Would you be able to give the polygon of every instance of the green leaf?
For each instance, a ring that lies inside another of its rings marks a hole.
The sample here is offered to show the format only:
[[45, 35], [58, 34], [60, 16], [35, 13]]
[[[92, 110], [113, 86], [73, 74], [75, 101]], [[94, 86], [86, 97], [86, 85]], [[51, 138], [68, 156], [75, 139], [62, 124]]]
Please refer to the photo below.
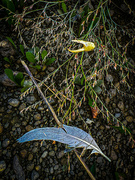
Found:
[[23, 55], [24, 55], [24, 46], [22, 45], [20, 45], [20, 50]]
[[88, 95], [88, 103], [90, 107], [93, 107], [93, 101]]
[[75, 79], [75, 82], [74, 83], [78, 85], [82, 85], [83, 87], [84, 83], [84, 77], [81, 77], [81, 79], [79, 74]]
[[49, 58], [51, 59], [47, 59], [45, 63], [45, 65], [49, 65], [53, 63], [56, 59], [54, 58]]
[[95, 178], [96, 174], [96, 167], [95, 163], [91, 166], [90, 171], [93, 175]]
[[65, 13], [67, 12], [67, 7], [65, 3], [63, 1], [62, 4], [62, 8]]
[[30, 67], [32, 67], [38, 70], [42, 69], [41, 68], [41, 66], [39, 65], [34, 65], [36, 66], [30, 65]]
[[17, 85], [18, 84], [20, 87], [21, 85], [22, 80], [23, 82], [24, 76], [23, 78], [23, 73], [19, 72], [14, 78]]
[[97, 93], [100, 93], [102, 90], [99, 86], [95, 85], [96, 86], [92, 89]]
[[10, 11], [15, 12], [15, 7], [13, 2], [11, 1], [13, 0], [8, 0], [7, 3], [7, 7]]
[[5, 69], [5, 71], [4, 69], [5, 73], [8, 77], [8, 78], [14, 82], [15, 82], [14, 75], [13, 76], [13, 71], [10, 69]]
[[45, 50], [43, 50], [41, 54], [42, 60], [44, 59], [47, 54], [47, 51]]
[[28, 51], [27, 53], [26, 51], [26, 57], [29, 62], [35, 63], [36, 62], [35, 57], [32, 53]]
[[103, 84], [103, 80], [98, 80], [96, 85], [99, 86], [101, 86]]
[[120, 180], [118, 172], [115, 172], [115, 174], [116, 180]]
[[24, 85], [25, 78], [23, 78], [23, 80], [21, 82], [21, 87], [25, 86]]
[[13, 41], [10, 37], [6, 37], [9, 41], [14, 47], [16, 49], [17, 49], [16, 46]]
[[8, 59], [10, 58], [4, 57], [4, 60], [11, 64], [11, 61]]

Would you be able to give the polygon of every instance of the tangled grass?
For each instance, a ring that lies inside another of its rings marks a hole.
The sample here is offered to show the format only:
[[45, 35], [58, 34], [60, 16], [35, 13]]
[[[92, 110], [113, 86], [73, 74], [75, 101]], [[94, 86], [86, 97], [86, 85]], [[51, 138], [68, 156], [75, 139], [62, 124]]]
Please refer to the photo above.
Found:
[[[68, 123], [77, 116], [81, 117], [87, 128], [89, 128], [81, 116], [80, 112], [80, 108], [84, 102], [90, 100], [89, 105], [93, 108], [98, 109], [98, 114], [102, 114], [103, 118], [107, 120], [107, 122], [121, 127], [130, 137], [134, 141], [131, 132], [119, 119], [117, 119], [109, 109], [108, 105], [105, 100], [107, 97], [112, 98], [111, 88], [112, 89], [122, 96], [127, 96], [130, 98], [134, 98], [132, 88], [129, 82], [130, 78], [135, 73], [133, 60], [127, 57], [127, 51], [130, 46], [134, 44], [135, 37], [132, 28], [134, 20], [134, 14], [129, 4], [128, 8], [133, 18], [129, 23], [123, 26], [115, 22], [110, 8], [113, 3], [108, 0], [104, 1], [101, 0], [94, 5], [89, 1], [83, 4], [79, 4], [79, 0], [75, 5], [71, 0], [66, 4], [61, 1], [54, 2], [42, 1], [37, 1], [23, 9], [22, 13], [13, 15], [15, 21], [14, 25], [21, 43], [27, 48], [39, 46], [41, 52], [44, 48], [48, 52], [47, 57], [55, 56], [56, 60], [54, 65], [55, 69], [52, 73], [47, 74], [39, 84], [40, 87], [45, 85], [46, 89], [46, 94], [48, 94], [48, 98], [55, 98], [58, 105], [56, 110], [59, 116], [62, 116], [62, 121]], [[80, 39], [90, 41], [96, 43], [96, 48], [92, 53], [72, 54], [66, 49], [72, 46], [71, 39]], [[105, 78], [112, 73], [116, 74], [117, 78], [117, 82], [110, 81], [108, 85]], [[23, 110], [26, 111], [31, 108], [35, 108], [43, 102], [39, 101]], [[31, 92], [36, 88], [32, 86], [20, 96], [22, 97]], [[102, 80], [101, 87], [93, 88], [98, 84], [99, 80]], [[25, 35], [29, 31], [29, 40]], [[126, 42], [122, 39], [126, 37]], [[127, 89], [124, 91], [121, 89]]]

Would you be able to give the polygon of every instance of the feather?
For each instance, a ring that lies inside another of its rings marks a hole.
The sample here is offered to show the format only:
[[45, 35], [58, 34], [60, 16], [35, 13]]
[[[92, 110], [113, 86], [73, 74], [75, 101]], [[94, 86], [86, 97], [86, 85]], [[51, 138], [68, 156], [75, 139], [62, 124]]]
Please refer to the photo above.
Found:
[[[104, 156], [107, 160], [111, 161], [100, 149], [95, 141], [92, 137], [91, 135], [80, 129], [79, 128], [65, 125], [63, 125], [63, 128], [47, 127], [43, 128], [39, 128], [32, 130], [28, 132], [18, 139], [18, 142], [22, 143], [24, 142], [36, 140], [51, 140], [60, 142], [66, 144], [70, 147], [80, 148], [82, 147], [88, 149], [93, 149], [95, 153], [99, 153]], [[64, 128], [66, 131], [66, 132], [62, 129]]]

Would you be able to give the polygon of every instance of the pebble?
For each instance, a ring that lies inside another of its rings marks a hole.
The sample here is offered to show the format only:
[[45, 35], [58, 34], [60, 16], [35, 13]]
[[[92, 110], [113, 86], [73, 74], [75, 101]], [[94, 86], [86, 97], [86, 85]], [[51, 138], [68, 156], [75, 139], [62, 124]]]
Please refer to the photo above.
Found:
[[53, 174], [54, 172], [54, 170], [52, 166], [50, 169], [50, 174]]
[[27, 125], [25, 128], [27, 132], [33, 130], [33, 127], [31, 125]]
[[126, 120], [131, 123], [132, 121], [133, 123], [133, 117], [132, 116], [128, 116], [127, 115]]
[[112, 75], [108, 74], [106, 77], [106, 80], [109, 82], [113, 82], [113, 78]]
[[33, 170], [31, 174], [31, 180], [35, 180], [39, 178], [39, 173], [37, 171]]
[[118, 118], [121, 116], [121, 113], [115, 113], [115, 117]]
[[36, 100], [35, 96], [31, 95], [32, 96], [28, 96], [26, 99], [27, 103], [32, 104], [36, 101]]
[[19, 160], [17, 155], [15, 155], [13, 159], [13, 168], [15, 172], [16, 176], [17, 179], [20, 180], [25, 180], [25, 174], [23, 170], [21, 164], [20, 166]]
[[49, 156], [55, 156], [55, 151], [50, 151], [49, 154]]
[[6, 165], [5, 161], [1, 160], [3, 161], [0, 161], [0, 172], [2, 172], [6, 169]]
[[18, 99], [16, 99], [10, 98], [8, 101], [9, 104], [14, 107], [18, 107], [19, 103], [20, 103]]
[[34, 163], [29, 164], [27, 165], [27, 169], [28, 171], [32, 171], [34, 168]]
[[38, 147], [34, 147], [32, 150], [33, 153], [39, 152], [37, 151], [39, 150]]
[[124, 110], [124, 105], [123, 101], [119, 101], [118, 106], [119, 109]]
[[109, 94], [111, 95], [111, 99], [112, 98], [116, 96], [116, 89], [110, 89]]
[[36, 171], [39, 171], [41, 168], [40, 164], [39, 166], [38, 164], [35, 168]]
[[29, 154], [28, 159], [30, 162], [33, 158], [33, 154]]
[[55, 165], [54, 167], [54, 171], [55, 170], [59, 169], [59, 165]]
[[113, 149], [111, 152], [111, 159], [113, 160], [117, 160], [117, 155]]
[[26, 104], [24, 103], [22, 103], [19, 107], [19, 111], [24, 110], [22, 109], [26, 108]]
[[46, 158], [48, 153], [47, 151], [44, 151], [42, 155], [41, 154], [41, 158]]
[[39, 113], [35, 115], [34, 116], [35, 121], [36, 120], [40, 120], [41, 119], [41, 115]]
[[98, 157], [97, 159], [97, 163], [102, 163], [103, 161], [103, 157]]
[[2, 143], [2, 147], [6, 148], [10, 143], [10, 140], [9, 139], [5, 139]]
[[27, 151], [24, 149], [20, 151], [20, 153], [23, 159], [24, 158], [25, 158], [27, 154]]
[[52, 72], [56, 69], [53, 67], [48, 67], [48, 69], [46, 69], [50, 72]]

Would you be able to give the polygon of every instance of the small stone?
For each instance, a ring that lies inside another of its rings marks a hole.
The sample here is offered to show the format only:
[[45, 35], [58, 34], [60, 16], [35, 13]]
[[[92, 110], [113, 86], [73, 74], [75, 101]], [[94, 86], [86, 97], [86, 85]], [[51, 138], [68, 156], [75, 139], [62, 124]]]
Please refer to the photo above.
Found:
[[13, 168], [15, 172], [16, 175], [16, 179], [21, 180], [25, 180], [25, 174], [23, 170], [21, 164], [20, 166], [19, 160], [17, 155], [15, 155], [13, 159]]
[[27, 154], [27, 152], [24, 148], [24, 150], [21, 150], [20, 153], [23, 159], [24, 158], [25, 158]]
[[34, 168], [34, 163], [29, 164], [27, 165], [27, 169], [28, 171], [32, 171]]
[[20, 103], [18, 99], [14, 99], [10, 98], [8, 101], [9, 104], [14, 107], [17, 107], [19, 104]]
[[39, 152], [37, 151], [39, 150], [38, 147], [34, 147], [32, 150], [33, 153]]
[[46, 158], [46, 157], [48, 153], [47, 151], [44, 151], [42, 155], [41, 154], [41, 158]]
[[115, 113], [115, 117], [118, 118], [121, 116], [121, 113]]
[[105, 100], [105, 101], [107, 105], [110, 101], [110, 98], [108, 96]]
[[61, 160], [61, 164], [64, 165], [68, 164], [67, 163], [67, 162], [66, 158], [62, 158]]
[[33, 154], [29, 154], [28, 159], [30, 162], [33, 158]]
[[50, 151], [49, 154], [49, 156], [55, 156], [55, 151]]
[[54, 171], [55, 170], [59, 169], [59, 165], [55, 165], [54, 167]]
[[6, 165], [5, 161], [1, 160], [3, 161], [0, 161], [0, 172], [2, 172], [6, 169]]
[[34, 169], [31, 174], [31, 180], [35, 180], [39, 178], [39, 176], [38, 171], [37, 173]]
[[34, 116], [35, 121], [36, 120], [40, 120], [41, 119], [41, 115], [39, 113], [35, 115]]
[[54, 172], [53, 167], [51, 167], [50, 170], [50, 174], [53, 174]]
[[46, 69], [50, 72], [52, 72], [56, 69], [53, 67], [49, 67]]
[[39, 166], [38, 164], [35, 168], [36, 171], [39, 171], [41, 168], [40, 164]]
[[36, 121], [34, 124], [34, 126], [39, 126], [37, 125], [41, 124], [41, 121]]
[[128, 116], [127, 115], [126, 120], [131, 123], [132, 121], [133, 123], [133, 117], [132, 116]]
[[117, 153], [116, 155], [115, 151], [112, 150], [111, 153], [111, 159], [113, 160], [117, 160]]
[[78, 175], [79, 177], [83, 175], [83, 172], [79, 172]]
[[19, 106], [19, 111], [23, 110], [26, 106], [26, 104], [24, 103]]
[[84, 115], [84, 110], [82, 108], [80, 111], [81, 116], [82, 115]]
[[102, 124], [100, 127], [101, 130], [104, 130], [104, 126]]
[[123, 101], [120, 101], [118, 104], [119, 109], [124, 110], [124, 105]]
[[4, 148], [8, 146], [10, 144], [10, 140], [9, 139], [5, 139], [2, 144], [2, 145]]
[[62, 151], [58, 153], [58, 159], [62, 158], [65, 154], [64, 151]]
[[33, 130], [33, 127], [31, 125], [27, 125], [25, 128], [27, 132]]
[[27, 103], [32, 104], [36, 101], [36, 100], [35, 96], [28, 96], [26, 99]]
[[112, 98], [116, 96], [116, 89], [110, 89], [109, 94], [111, 95], [111, 99]]
[[97, 159], [97, 163], [102, 163], [103, 161], [103, 157], [98, 157]]
[[109, 82], [113, 82], [113, 78], [112, 75], [108, 74], [106, 77], [106, 80]]

